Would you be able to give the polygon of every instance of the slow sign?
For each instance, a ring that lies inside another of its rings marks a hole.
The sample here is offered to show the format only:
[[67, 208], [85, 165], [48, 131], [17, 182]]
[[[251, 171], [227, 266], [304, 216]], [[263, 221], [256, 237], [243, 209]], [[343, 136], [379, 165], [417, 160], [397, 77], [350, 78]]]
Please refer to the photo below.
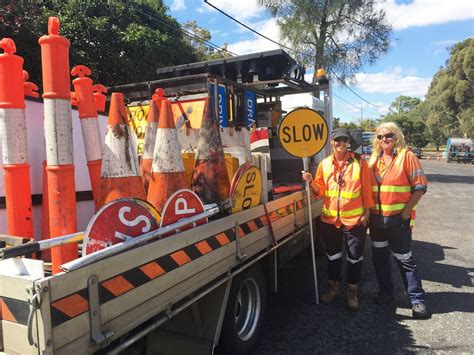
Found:
[[324, 118], [316, 111], [306, 108], [301, 108], [292, 111], [286, 115], [284, 119], [280, 122], [278, 133], [279, 139], [285, 151], [294, 156], [301, 157], [308, 157], [316, 154], [322, 150], [326, 144], [328, 137], [328, 127]]
[[123, 198], [112, 201], [101, 208], [93, 217], [86, 229], [84, 239], [83, 256], [90, 254], [118, 243], [123, 242], [129, 239], [157, 229], [160, 217], [158, 213], [151, 204], [143, 200]]
[[262, 179], [260, 170], [256, 167], [249, 164], [245, 164], [242, 169], [238, 170], [234, 177], [232, 184], [231, 198], [232, 202], [232, 213], [236, 213], [250, 208], [259, 205], [260, 203], [262, 191]]

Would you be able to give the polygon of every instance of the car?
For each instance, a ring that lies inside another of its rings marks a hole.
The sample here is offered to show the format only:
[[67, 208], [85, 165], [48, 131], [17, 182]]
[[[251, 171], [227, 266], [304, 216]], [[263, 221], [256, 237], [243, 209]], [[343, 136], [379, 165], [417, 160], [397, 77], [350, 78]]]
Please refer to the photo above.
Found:
[[423, 154], [421, 149], [414, 147], [408, 147], [408, 149], [409, 149], [416, 155], [418, 159], [422, 159]]

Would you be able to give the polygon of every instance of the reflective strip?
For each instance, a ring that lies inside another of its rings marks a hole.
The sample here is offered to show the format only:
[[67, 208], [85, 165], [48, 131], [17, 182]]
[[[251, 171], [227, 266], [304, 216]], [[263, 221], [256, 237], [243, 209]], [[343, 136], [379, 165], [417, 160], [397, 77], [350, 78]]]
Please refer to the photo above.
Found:
[[[347, 211], [341, 211], [339, 212], [339, 216], [344, 217], [350, 217], [360, 215], [364, 213], [365, 209], [362, 207], [360, 208], [359, 208]], [[332, 210], [328, 209], [323, 206], [322, 211], [323, 214], [330, 217], [337, 217], [338, 213], [337, 214], [338, 210]]]
[[406, 205], [405, 203], [399, 203], [401, 204], [386, 205], [382, 205], [376, 204], [373, 208], [377, 210], [380, 210], [380, 205], [383, 212], [389, 212], [402, 210]]
[[102, 159], [103, 148], [102, 145], [102, 140], [99, 127], [99, 123], [97, 118], [85, 118], [80, 120], [86, 156], [87, 161], [93, 161]]
[[382, 248], [387, 247], [389, 246], [389, 242], [387, 241], [372, 241], [372, 244], [374, 248]]
[[[341, 197], [347, 199], [354, 199], [359, 197], [360, 195], [360, 190], [355, 192], [341, 191], [340, 196]], [[326, 190], [325, 192], [325, 196], [328, 197], [338, 197], [339, 195], [338, 191], [336, 190]]]
[[413, 227], [415, 223], [415, 219], [412, 218], [410, 221], [410, 226]]
[[28, 164], [28, 158], [27, 135], [25, 113], [24, 109], [18, 109], [10, 108], [8, 109], [0, 109], [0, 138], [3, 155], [3, 164], [7, 165], [10, 164]]
[[403, 254], [393, 253], [394, 257], [398, 260], [403, 261], [407, 260], [412, 257], [412, 253], [410, 250], [410, 252]]
[[119, 124], [109, 128], [105, 138], [105, 144], [102, 164], [101, 177], [104, 178], [130, 177], [135, 176], [140, 176], [138, 164], [138, 156], [135, 143], [133, 145], [133, 138], [130, 132], [129, 126], [125, 124]]
[[411, 175], [412, 178], [419, 176], [425, 176], [424, 171], [421, 169], [417, 169], [419, 170], [414, 170]]
[[[380, 191], [383, 192], [411, 192], [411, 186], [401, 186], [387, 185], [384, 185], [380, 186]], [[378, 192], [378, 186], [372, 186], [372, 191], [374, 192]]]
[[61, 99], [52, 99], [44, 98], [44, 129], [46, 146], [47, 162], [48, 166], [67, 165], [73, 164], [73, 158], [74, 154], [73, 149], [73, 142], [72, 121], [71, 104], [69, 100]]
[[352, 259], [348, 257], [346, 258], [348, 262], [351, 262], [349, 263], [354, 264], [360, 262], [364, 260], [364, 257], [362, 256], [358, 259]]
[[154, 154], [152, 171], [155, 172], [165, 173], [176, 172], [184, 172], [184, 166], [181, 154], [181, 150], [178, 138], [178, 134], [176, 128], [157, 128], [156, 133], [156, 140]]
[[359, 180], [360, 178], [360, 166], [359, 162], [355, 159], [354, 158], [353, 166], [353, 170], [352, 179], [355, 180]]
[[332, 255], [327, 254], [328, 259], [332, 261], [335, 260], [342, 258], [342, 252], [338, 252], [340, 253], [335, 254], [331, 256]]
[[145, 136], [142, 157], [142, 159], [153, 159], [154, 152], [156, 139], [157, 126], [158, 122], [151, 122], [146, 125], [145, 132]]

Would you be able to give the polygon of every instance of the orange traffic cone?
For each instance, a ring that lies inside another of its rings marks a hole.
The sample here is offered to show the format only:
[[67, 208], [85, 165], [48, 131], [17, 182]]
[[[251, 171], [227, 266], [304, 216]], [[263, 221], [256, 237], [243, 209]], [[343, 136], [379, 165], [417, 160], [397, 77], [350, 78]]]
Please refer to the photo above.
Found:
[[154, 100], [150, 100], [148, 112], [147, 117], [147, 123], [145, 129], [145, 134], [143, 150], [141, 163], [140, 167], [141, 175], [142, 176], [145, 190], [147, 193], [152, 174], [152, 168], [155, 145], [156, 137], [156, 132], [158, 123], [159, 113], [158, 104]]
[[148, 201], [161, 213], [164, 206], [169, 197], [176, 191], [186, 187], [185, 178], [185, 172], [177, 132], [171, 110], [171, 105], [169, 101], [162, 101], [160, 116], [156, 134], [156, 139], [152, 170], [152, 178], [150, 182], [148, 194]]
[[102, 162], [101, 177], [101, 186], [99, 196], [99, 207], [113, 200], [120, 198], [128, 198], [132, 197], [145, 199], [145, 193], [141, 177], [139, 173], [139, 169], [137, 149], [131, 136], [130, 128], [127, 123], [128, 119], [125, 110], [124, 97], [122, 93], [113, 93], [111, 97], [107, 132], [106, 136]]
[[218, 123], [215, 117], [214, 110], [209, 99], [206, 102], [197, 147], [192, 184], [193, 191], [200, 197], [204, 204], [215, 203], [224, 203], [228, 201], [230, 186]]

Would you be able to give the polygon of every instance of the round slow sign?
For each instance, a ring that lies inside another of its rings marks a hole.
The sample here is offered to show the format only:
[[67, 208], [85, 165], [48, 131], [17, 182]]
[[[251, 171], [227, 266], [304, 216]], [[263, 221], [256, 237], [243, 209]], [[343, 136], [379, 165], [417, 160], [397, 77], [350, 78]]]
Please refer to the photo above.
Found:
[[316, 154], [322, 150], [326, 144], [328, 137], [328, 128], [325, 120], [322, 115], [315, 111], [307, 108], [301, 108], [292, 111], [286, 115], [284, 119], [280, 122], [278, 133], [279, 139], [285, 151], [294, 156], [305, 158]]
[[110, 246], [151, 231], [158, 229], [160, 216], [153, 206], [147, 202], [139, 199], [124, 198], [112, 201], [102, 207], [93, 217], [86, 228], [84, 240], [83, 252], [83, 256], [87, 255]]
[[234, 213], [245, 210], [260, 204], [262, 189], [262, 179], [260, 170], [256, 167], [246, 163], [246, 168], [238, 175], [234, 175], [235, 185], [233, 180], [233, 189], [231, 194], [232, 206], [232, 213]]
[[[167, 201], [163, 209], [160, 225], [162, 227], [172, 224], [182, 219], [196, 215], [205, 211], [202, 201], [199, 198], [193, 191], [186, 189], [181, 189], [172, 194]], [[177, 230], [164, 236], [168, 236], [180, 231], [183, 231], [191, 228], [194, 226], [201, 225], [207, 223], [207, 218], [203, 218], [203, 219]]]

